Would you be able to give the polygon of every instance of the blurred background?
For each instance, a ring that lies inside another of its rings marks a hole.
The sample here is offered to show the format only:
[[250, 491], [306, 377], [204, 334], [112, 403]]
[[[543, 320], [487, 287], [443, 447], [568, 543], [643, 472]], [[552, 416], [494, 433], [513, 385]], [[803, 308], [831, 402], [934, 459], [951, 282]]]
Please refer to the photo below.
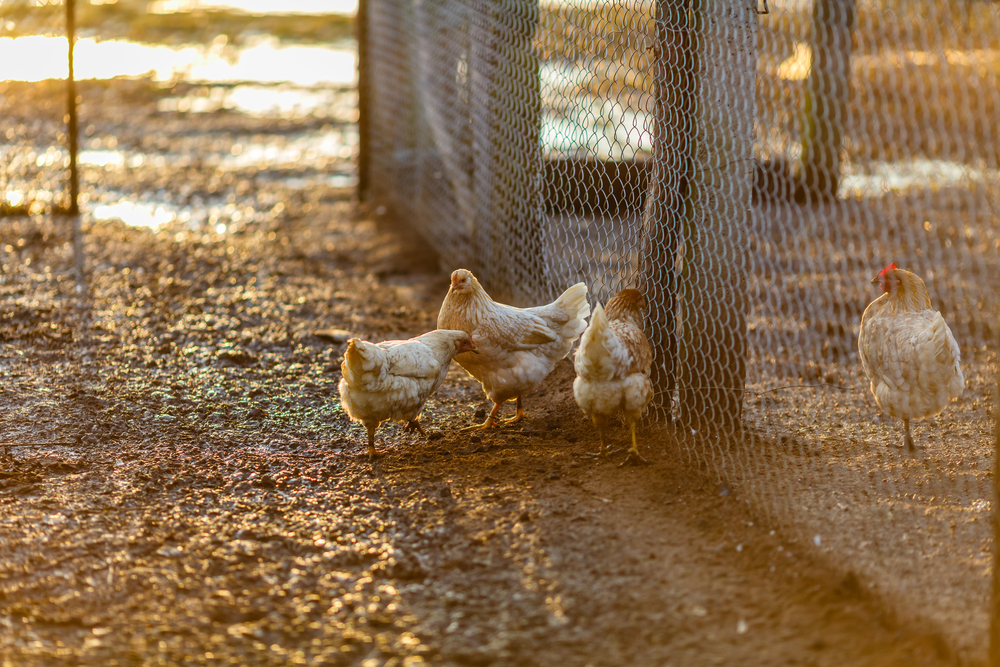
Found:
[[[158, 227], [176, 224], [178, 233], [237, 231], [267, 215], [282, 203], [277, 193], [353, 188], [357, 181], [357, 52], [352, 25], [356, 2], [335, 0], [217, 2], [176, 0], [76, 1], [75, 73], [79, 121], [80, 206], [85, 223], [118, 218], [131, 226]], [[0, 214], [31, 214], [65, 210], [69, 205], [67, 113], [67, 8], [60, 2], [13, 0], [0, 5]]]

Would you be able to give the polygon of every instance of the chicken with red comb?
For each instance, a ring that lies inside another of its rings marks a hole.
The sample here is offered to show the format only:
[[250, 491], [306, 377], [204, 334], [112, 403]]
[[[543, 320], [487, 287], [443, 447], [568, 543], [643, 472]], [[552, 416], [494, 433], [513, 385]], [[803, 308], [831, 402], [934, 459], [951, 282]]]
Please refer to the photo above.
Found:
[[932, 416], [942, 411], [952, 398], [960, 396], [965, 387], [958, 344], [940, 312], [934, 311], [924, 281], [914, 273], [898, 268], [896, 263], [889, 263], [871, 282], [878, 285], [884, 294], [870, 303], [863, 314], [858, 343], [862, 365], [871, 385], [871, 390], [880, 409], [891, 417], [903, 419], [904, 428], [904, 444], [911, 453], [915, 449], [910, 430], [910, 420]]

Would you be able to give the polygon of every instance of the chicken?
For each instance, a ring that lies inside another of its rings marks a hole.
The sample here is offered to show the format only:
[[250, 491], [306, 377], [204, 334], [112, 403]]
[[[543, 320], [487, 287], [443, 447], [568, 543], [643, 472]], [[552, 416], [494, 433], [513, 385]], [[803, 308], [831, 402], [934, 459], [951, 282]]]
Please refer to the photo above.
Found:
[[438, 327], [467, 331], [477, 343], [480, 355], [463, 354], [456, 356], [456, 361], [481, 383], [485, 392], [494, 405], [490, 415], [483, 424], [471, 428], [490, 428], [498, 425], [497, 416], [504, 402], [516, 398], [516, 415], [503, 423], [513, 423], [525, 418], [522, 397], [537, 388], [554, 368], [555, 363], [568, 355], [573, 345], [585, 328], [590, 311], [585, 283], [578, 283], [569, 288], [554, 302], [544, 306], [522, 309], [498, 303], [491, 298], [469, 270], [459, 269], [452, 273], [450, 289], [443, 302], [438, 317]]
[[642, 293], [635, 289], [625, 289], [609, 300], [604, 310], [599, 303], [594, 307], [590, 324], [583, 336], [575, 357], [576, 378], [573, 385], [574, 395], [579, 406], [593, 421], [598, 430], [601, 442], [600, 457], [608, 455], [603, 431], [608, 418], [621, 413], [629, 423], [632, 437], [632, 445], [624, 463], [645, 463], [638, 450], [635, 432], [635, 421], [641, 417], [654, 392], [649, 378], [652, 360], [652, 350], [644, 333], [642, 310], [646, 305]]
[[362, 423], [368, 431], [368, 452], [371, 459], [378, 455], [374, 446], [374, 433], [383, 420], [406, 421], [405, 430], [423, 432], [418, 419], [423, 406], [428, 398], [445, 380], [451, 360], [460, 353], [477, 353], [476, 345], [466, 332], [451, 330], [436, 330], [408, 340], [387, 341], [375, 344], [355, 338], [350, 339], [341, 366], [342, 378], [338, 385], [342, 403], [351, 419]]
[[918, 276], [891, 263], [882, 270], [871, 282], [878, 285], [885, 293], [870, 304], [863, 314], [858, 343], [861, 361], [878, 406], [890, 416], [904, 419], [904, 445], [911, 453], [915, 449], [910, 431], [910, 420], [932, 416], [942, 411], [951, 398], [960, 396], [964, 388], [964, 376], [960, 366], [959, 346], [939, 311], [934, 311], [924, 283]]

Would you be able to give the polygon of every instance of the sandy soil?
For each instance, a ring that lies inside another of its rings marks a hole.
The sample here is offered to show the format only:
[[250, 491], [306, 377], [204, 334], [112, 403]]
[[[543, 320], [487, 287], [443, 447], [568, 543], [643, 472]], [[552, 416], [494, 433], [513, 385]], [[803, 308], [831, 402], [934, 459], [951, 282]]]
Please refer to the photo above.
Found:
[[[856, 577], [765, 524], [741, 490], [725, 483], [673, 432], [648, 425], [640, 432], [646, 468], [594, 462], [597, 436], [572, 400], [570, 363], [562, 362], [543, 391], [526, 399], [529, 421], [488, 434], [463, 434], [458, 429], [481, 418], [487, 403], [478, 385], [456, 367], [425, 409], [426, 439], [384, 426], [376, 439], [383, 458], [367, 461], [362, 427], [350, 424], [336, 400], [342, 344], [315, 332], [338, 328], [372, 340], [408, 336], [431, 329], [448, 281], [427, 249], [404, 231], [374, 222], [336, 191], [318, 189], [256, 226], [225, 235], [173, 234], [98, 223], [87, 230], [88, 292], [76, 291], [68, 222], [43, 218], [0, 218], [0, 398], [0, 437], [5, 443], [61, 441], [66, 447], [11, 447], [0, 463], [0, 665], [96, 664], [215, 664], [668, 665], [942, 665], [957, 659], [932, 625], [898, 618]], [[617, 427], [610, 437], [623, 445], [628, 432]]]

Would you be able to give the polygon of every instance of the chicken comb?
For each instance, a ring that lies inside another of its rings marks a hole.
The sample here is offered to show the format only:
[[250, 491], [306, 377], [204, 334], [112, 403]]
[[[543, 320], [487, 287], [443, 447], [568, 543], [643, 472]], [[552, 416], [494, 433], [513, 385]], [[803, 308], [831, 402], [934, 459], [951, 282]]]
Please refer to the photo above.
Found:
[[877, 275], [881, 276], [885, 275], [889, 271], [898, 269], [896, 262], [893, 262], [885, 266], [885, 268]]

